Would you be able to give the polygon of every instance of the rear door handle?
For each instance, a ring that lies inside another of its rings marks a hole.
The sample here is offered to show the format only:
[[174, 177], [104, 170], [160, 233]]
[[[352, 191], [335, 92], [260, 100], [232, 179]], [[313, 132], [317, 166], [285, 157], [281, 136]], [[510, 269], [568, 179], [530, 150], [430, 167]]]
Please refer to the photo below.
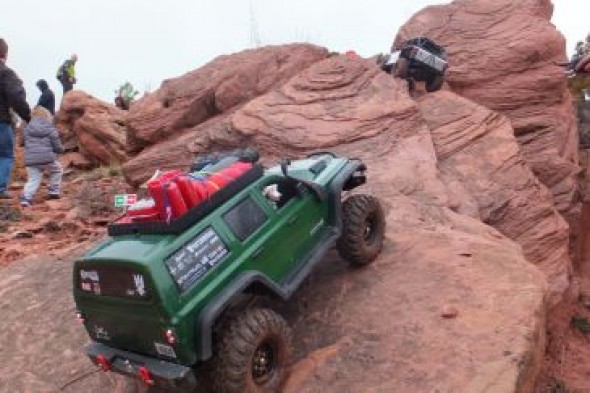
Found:
[[289, 225], [289, 226], [294, 224], [298, 220], [298, 216], [296, 215], [295, 215], [291, 217], [287, 220], [286, 224]]
[[252, 253], [252, 258], [255, 259], [260, 256], [263, 252], [264, 251], [264, 247], [262, 246], [258, 248]]

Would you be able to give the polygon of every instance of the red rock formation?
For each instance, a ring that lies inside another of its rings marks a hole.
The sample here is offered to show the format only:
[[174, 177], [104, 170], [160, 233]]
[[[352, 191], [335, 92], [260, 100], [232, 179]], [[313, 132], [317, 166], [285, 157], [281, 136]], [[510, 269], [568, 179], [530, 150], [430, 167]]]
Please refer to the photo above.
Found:
[[125, 134], [125, 112], [118, 109], [112, 105], [107, 104], [81, 91], [71, 91], [64, 97], [56, 119], [60, 135], [67, 151], [77, 151], [93, 165], [106, 165], [122, 163], [128, 158], [125, 152], [126, 141]]
[[[342, 271], [340, 260], [328, 259], [296, 298], [297, 306], [303, 304], [305, 312], [293, 316], [296, 321], [294, 337], [304, 337], [296, 348], [306, 354], [305, 358], [294, 366], [284, 392], [386, 392], [397, 393], [420, 392], [514, 392], [531, 393], [542, 361], [544, 342], [543, 280], [531, 265], [527, 264], [514, 243], [502, 240], [502, 235], [475, 221], [456, 215], [448, 222], [439, 224], [435, 230], [420, 230], [415, 226], [389, 232], [385, 256], [368, 269], [354, 272]], [[437, 211], [422, 205], [404, 213], [429, 220], [442, 218]], [[447, 320], [440, 314], [448, 307], [456, 308], [458, 316]]]
[[[430, 181], [426, 183], [432, 196], [437, 195], [439, 204], [476, 218], [492, 226], [522, 246], [526, 257], [546, 274], [552, 290], [551, 302], [556, 303], [569, 284], [571, 265], [568, 253], [568, 225], [554, 208], [552, 194], [536, 178], [521, 156], [512, 128], [505, 117], [449, 92], [427, 95], [418, 100], [418, 105], [407, 97], [404, 85], [379, 72], [371, 63], [340, 57], [316, 63], [278, 90], [250, 102], [231, 117], [231, 128], [241, 139], [257, 146], [268, 156], [302, 154], [310, 151], [330, 149], [354, 156], [358, 156], [371, 163], [370, 167], [384, 177], [375, 188], [390, 183], [398, 176], [417, 175], [417, 164], [426, 152], [412, 149], [412, 153], [395, 162], [388, 162], [393, 151], [399, 148], [398, 141], [409, 135], [420, 135], [420, 129], [425, 130], [422, 135], [434, 144], [438, 171], [429, 175]], [[450, 191], [434, 186], [441, 175]], [[417, 117], [417, 107], [425, 118]]]
[[[228, 150], [239, 146], [239, 141], [236, 137], [228, 128], [228, 114], [216, 116], [176, 137], [169, 140], [160, 142], [153, 146], [147, 148], [138, 155], [124, 164], [123, 173], [127, 182], [134, 186], [138, 186], [147, 180], [157, 169], [161, 170], [180, 169], [185, 170], [189, 169], [197, 153], [218, 150]], [[230, 133], [225, 145], [221, 139]], [[209, 139], [214, 139], [216, 144], [209, 143]], [[200, 143], [205, 147], [199, 148]]]
[[571, 265], [568, 253], [569, 226], [554, 207], [552, 194], [536, 177], [521, 156], [510, 122], [505, 117], [449, 92], [438, 92], [420, 97], [418, 104], [430, 130], [437, 155], [440, 175], [454, 192], [466, 195], [472, 202], [464, 206], [458, 205], [455, 211], [474, 216], [497, 229], [504, 235], [520, 244], [528, 261], [538, 266], [545, 274], [550, 285], [550, 303], [556, 304], [569, 285]]
[[[555, 304], [569, 283], [568, 226], [555, 208], [552, 194], [535, 176], [520, 150], [513, 129], [505, 117], [447, 91], [411, 100], [404, 84], [379, 71], [372, 62], [340, 56], [317, 62], [280, 87], [248, 102], [243, 106], [185, 131], [180, 137], [152, 147], [126, 165], [127, 178], [137, 184], [158, 167], [187, 166], [193, 154], [248, 145], [256, 147], [269, 160], [282, 156], [301, 156], [312, 151], [329, 149], [345, 155], [361, 157], [369, 165], [369, 190], [382, 198], [387, 210], [389, 248], [375, 268], [383, 279], [382, 286], [367, 273], [373, 307], [368, 307], [359, 291], [342, 295], [349, 308], [320, 323], [321, 338], [310, 333], [306, 340], [339, 343], [329, 351], [336, 356], [317, 369], [312, 384], [325, 390], [334, 389], [329, 370], [346, 370], [343, 375], [353, 375], [354, 359], [370, 352], [379, 367], [394, 367], [399, 375], [383, 381], [383, 372], [377, 377], [389, 391], [417, 391], [443, 387], [450, 391], [479, 391], [483, 385], [530, 392], [538, 371], [543, 348], [545, 291], [540, 276], [525, 261], [540, 267], [549, 283], [550, 304]], [[470, 358], [482, 372], [475, 376], [462, 373], [461, 355], [455, 352], [457, 341], [469, 348], [485, 336], [491, 348], [479, 347], [486, 356], [470, 353]], [[456, 311], [458, 324], [434, 336], [425, 333], [439, 328], [439, 321], [430, 326], [421, 310], [429, 310], [438, 317], [449, 307]], [[530, 360], [526, 368], [517, 368], [509, 357], [489, 358], [490, 350], [507, 342], [518, 343], [512, 353]], [[435, 352], [449, 354], [457, 360], [450, 375], [441, 379], [436, 367], [426, 360]], [[354, 320], [363, 320], [365, 331], [368, 325], [376, 346], [357, 341]], [[322, 284], [318, 297], [355, 284], [344, 279]], [[303, 369], [296, 370], [299, 379], [291, 382], [288, 392], [312, 386]], [[415, 324], [410, 338], [401, 331], [390, 333], [397, 320]], [[391, 352], [407, 346], [409, 363], [397, 362]], [[361, 388], [357, 376], [339, 380], [342, 386]], [[524, 255], [498, 232], [478, 223], [480, 219], [520, 245]], [[394, 310], [393, 320], [383, 319], [382, 309]], [[400, 381], [415, 381], [418, 375], [427, 375], [418, 386]], [[370, 376], [363, 376], [363, 387], [372, 386]], [[441, 304], [431, 305], [433, 292]], [[329, 308], [342, 309], [337, 300]], [[380, 315], [379, 326], [370, 324]], [[402, 297], [405, 308], [395, 302]], [[463, 251], [448, 251], [457, 245]], [[496, 375], [510, 375], [500, 381]], [[391, 288], [400, 289], [392, 297]], [[498, 334], [500, 326], [509, 326]], [[401, 282], [412, 282], [409, 288]]]
[[[323, 271], [313, 276], [299, 301], [310, 306], [296, 327], [295, 336], [305, 336], [305, 353], [322, 346], [317, 355], [321, 362], [309, 365], [306, 359], [296, 366], [286, 391], [370, 391], [375, 388], [390, 392], [456, 391], [477, 392], [494, 385], [498, 391], [530, 392], [541, 363], [544, 341], [544, 280], [537, 270], [527, 263], [518, 246], [478, 220], [483, 216], [507, 229], [532, 254], [548, 249], [535, 249], [530, 239], [539, 238], [533, 225], [541, 217], [544, 234], [551, 238], [542, 247], [557, 245], [560, 251], [567, 250], [567, 233], [552, 205], [549, 191], [538, 183], [519, 157], [516, 143], [508, 124], [489, 111], [449, 93], [443, 112], [455, 104], [455, 117], [447, 116], [448, 129], [437, 123], [439, 142], [434, 144], [423, 112], [430, 109], [428, 100], [417, 105], [408, 95], [406, 85], [377, 70], [373, 63], [339, 56], [313, 65], [279, 89], [249, 103], [232, 115], [229, 129], [243, 141], [258, 147], [266, 156], [301, 155], [314, 150], [328, 149], [363, 159], [368, 165], [369, 184], [365, 190], [378, 195], [387, 207], [387, 244], [381, 258], [365, 272], [338, 273], [337, 260], [327, 261]], [[458, 172], [441, 177], [436, 153], [445, 151], [447, 163], [462, 161], [462, 165], [486, 169], [480, 176], [463, 177]], [[530, 185], [538, 186], [530, 211], [516, 212], [520, 200], [519, 190]], [[484, 156], [480, 165], [475, 154], [458, 157], [462, 150], [477, 152], [494, 146], [496, 155]], [[476, 219], [452, 213], [448, 206], [460, 212], [473, 201]], [[449, 306], [456, 310], [456, 317], [446, 322], [441, 315]], [[568, 261], [565, 254], [555, 278], [561, 280]], [[523, 355], [529, 360], [522, 369], [513, 360]], [[459, 183], [466, 193], [458, 193], [451, 183]], [[473, 123], [472, 132], [462, 133], [466, 123]], [[447, 144], [444, 135], [461, 141]], [[510, 223], [513, 219], [526, 221], [522, 224]], [[511, 355], [492, 355], [498, 350]], [[491, 201], [483, 201], [486, 190]]]
[[[405, 85], [380, 72], [372, 62], [340, 56], [316, 63], [278, 89], [253, 100], [232, 114], [215, 118], [175, 140], [159, 144], [124, 166], [135, 185], [146, 179], [155, 168], [189, 167], [193, 154], [248, 145], [256, 146], [266, 158], [303, 155], [315, 150], [331, 150], [365, 159], [378, 178], [373, 188], [406, 193], [407, 176], [419, 176], [428, 193], [422, 195], [422, 201], [448, 207], [488, 223], [521, 245], [527, 258], [547, 275], [552, 293], [551, 300], [554, 304], [569, 284], [571, 265], [568, 255], [568, 227], [554, 207], [551, 193], [536, 178], [521, 155], [512, 128], [506, 118], [457, 95], [443, 92], [423, 97], [416, 103], [408, 97]], [[420, 147], [408, 144], [409, 136], [422, 140]], [[440, 175], [451, 192], [439, 182]]]
[[[294, 322], [298, 348], [305, 353], [316, 352], [318, 363], [303, 361], [296, 366], [285, 391], [367, 391], [379, 389], [390, 392], [439, 391], [477, 392], [486, 390], [531, 392], [544, 350], [545, 277], [554, 303], [568, 283], [567, 227], [553, 206], [551, 193], [535, 177], [521, 155], [511, 127], [504, 117], [447, 91], [412, 100], [404, 83], [380, 72], [373, 62], [341, 56], [317, 62], [272, 91], [181, 131], [175, 137], [148, 148], [125, 165], [126, 177], [134, 184], [140, 183], [156, 168], [187, 167], [195, 153], [248, 145], [258, 148], [268, 161], [281, 156], [297, 157], [322, 149], [362, 158], [368, 165], [369, 183], [364, 190], [380, 197], [386, 209], [388, 229], [384, 252], [375, 264], [355, 273], [342, 271], [342, 261], [332, 255], [292, 302], [290, 318]], [[16, 374], [10, 373], [10, 380], [17, 381]], [[546, 273], [544, 278], [533, 264]]]
[[447, 5], [427, 7], [409, 20], [401, 29], [396, 39], [397, 43], [414, 36], [428, 36], [445, 47], [449, 53], [450, 67], [448, 74], [448, 84], [454, 92], [506, 115], [511, 121], [526, 161], [540, 180], [552, 190], [558, 210], [566, 215], [570, 223], [577, 220], [579, 213], [579, 204], [577, 199], [578, 149], [577, 133], [570, 96], [562, 69], [553, 63], [565, 60], [565, 39], [550, 22], [553, 9], [550, 0], [529, 0], [525, 1], [503, 0], [457, 0]]
[[[495, 184], [520, 183], [509, 177], [523, 175], [507, 125], [490, 121], [483, 110], [451, 94], [445, 99], [463, 107], [456, 117], [445, 118], [455, 125], [450, 130], [437, 125], [439, 140], [435, 145], [421, 111], [428, 110], [429, 101], [417, 103], [408, 96], [406, 85], [379, 71], [373, 62], [341, 56], [316, 63], [279, 89], [256, 99], [235, 112], [213, 118], [172, 142], [156, 145], [148, 151], [164, 163], [179, 162], [181, 151], [210, 151], [221, 146], [254, 145], [267, 157], [298, 156], [319, 149], [329, 149], [367, 161], [369, 181], [363, 191], [377, 195], [386, 207], [387, 237], [381, 258], [365, 269], [345, 270], [343, 261], [332, 253], [284, 309], [290, 321], [294, 321], [296, 348], [307, 358], [295, 366], [285, 392], [319, 391], [334, 392], [382, 391], [397, 393], [433, 391], [478, 392], [487, 390], [529, 392], [539, 369], [544, 340], [544, 277], [524, 258], [521, 247], [478, 219], [455, 213], [474, 203], [473, 216], [488, 216], [502, 207], [482, 203], [481, 188], [472, 182], [487, 182], [491, 197], [510, 204], [512, 191], [501, 194]], [[485, 149], [495, 145], [498, 156], [485, 157], [483, 177], [463, 177], [438, 170], [454, 161], [470, 166], [475, 155], [460, 155], [463, 150]], [[8, 386], [22, 387], [22, 370], [31, 367], [31, 357], [25, 357], [16, 369], [12, 361], [0, 366]], [[112, 381], [103, 378], [104, 384], [97, 388], [95, 379], [80, 380], [74, 389], [112, 392]], [[472, 112], [475, 125], [471, 133], [459, 134]], [[68, 339], [66, 348], [85, 339], [83, 329]], [[444, 143], [444, 135], [458, 136], [462, 143]], [[53, 313], [62, 313], [61, 303], [48, 304]], [[436, 153], [446, 149], [445, 162], [439, 164]], [[524, 219], [508, 208], [506, 218]], [[461, 183], [465, 193], [456, 192], [452, 184]], [[45, 343], [40, 335], [28, 341]], [[155, 154], [159, 146], [169, 154]], [[63, 366], [53, 378], [63, 376]], [[25, 280], [20, 287], [34, 287]], [[497, 165], [505, 160], [515, 165]], [[445, 318], [451, 308], [454, 318]], [[59, 266], [45, 263], [47, 269]], [[18, 316], [9, 314], [9, 322]], [[543, 192], [534, 195], [542, 200]]]
[[220, 56], [203, 67], [179, 77], [165, 81], [159, 90], [137, 101], [130, 109], [128, 119], [129, 150], [138, 151], [145, 147], [166, 139], [173, 135], [198, 125], [206, 120], [269, 91], [279, 86], [303, 69], [327, 56], [327, 49], [308, 44], [290, 44], [292, 45], [272, 46], [249, 50], [227, 56]]

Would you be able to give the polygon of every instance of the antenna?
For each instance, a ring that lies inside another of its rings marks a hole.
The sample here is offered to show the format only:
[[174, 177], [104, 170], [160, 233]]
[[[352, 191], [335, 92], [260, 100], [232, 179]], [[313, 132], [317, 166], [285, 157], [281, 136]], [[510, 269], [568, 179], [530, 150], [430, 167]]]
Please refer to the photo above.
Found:
[[262, 45], [258, 29], [258, 23], [256, 18], [254, 5], [252, 0], [250, 0], [249, 6], [250, 20], [250, 45], [254, 47], [259, 47]]

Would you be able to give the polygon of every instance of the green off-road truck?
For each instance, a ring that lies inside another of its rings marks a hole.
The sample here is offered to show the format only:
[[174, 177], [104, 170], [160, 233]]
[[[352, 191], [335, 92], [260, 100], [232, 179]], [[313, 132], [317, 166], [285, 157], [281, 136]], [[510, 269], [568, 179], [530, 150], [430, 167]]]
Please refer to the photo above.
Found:
[[94, 342], [88, 349], [89, 358], [104, 370], [128, 375], [147, 384], [177, 391], [191, 391], [200, 380], [219, 393], [277, 392], [286, 376], [290, 360], [291, 332], [285, 320], [270, 308], [258, 308], [260, 297], [288, 300], [328, 250], [335, 246], [342, 257], [355, 266], [363, 266], [373, 261], [381, 251], [385, 228], [384, 214], [378, 200], [372, 196], [353, 193], [343, 201], [343, 193], [364, 184], [366, 167], [360, 160], [338, 157], [330, 153], [318, 153], [292, 163], [285, 159], [279, 166], [266, 170], [258, 163], [237, 179], [173, 222], [130, 223], [109, 226], [109, 238], [74, 262], [73, 291], [79, 319]]

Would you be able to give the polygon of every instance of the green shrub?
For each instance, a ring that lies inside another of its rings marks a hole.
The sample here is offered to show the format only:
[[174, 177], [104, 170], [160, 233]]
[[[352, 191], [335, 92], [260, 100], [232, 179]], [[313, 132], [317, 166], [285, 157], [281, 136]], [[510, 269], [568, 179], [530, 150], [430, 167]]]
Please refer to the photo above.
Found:
[[7, 231], [9, 226], [11, 222], [15, 222], [19, 221], [23, 218], [20, 209], [10, 205], [0, 205], [0, 233], [3, 233]]

